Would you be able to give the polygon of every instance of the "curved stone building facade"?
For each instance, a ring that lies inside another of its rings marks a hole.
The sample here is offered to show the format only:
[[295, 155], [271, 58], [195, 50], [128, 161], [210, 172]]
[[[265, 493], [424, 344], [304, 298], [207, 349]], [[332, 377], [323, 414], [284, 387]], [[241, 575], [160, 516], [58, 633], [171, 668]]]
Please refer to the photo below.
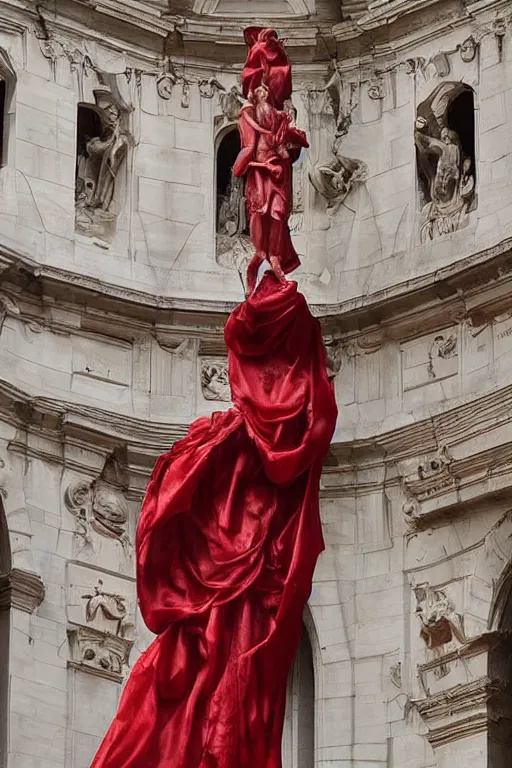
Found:
[[289, 704], [283, 744], [284, 768], [508, 768], [512, 737], [512, 47], [512, 10], [507, 0], [129, 0], [0, 0], [0, 766], [11, 768], [86, 768], [110, 722], [129, 668], [151, 639], [136, 610], [133, 538], [142, 497], [155, 459], [185, 433], [192, 419], [230, 406], [223, 329], [228, 312], [244, 297], [244, 272], [249, 254], [243, 187], [232, 177], [245, 25], [273, 25], [285, 40], [294, 68], [293, 115], [312, 143], [294, 168], [293, 239], [303, 263], [296, 276], [323, 328], [341, 415], [322, 479], [322, 517], [326, 544], [304, 620], [304, 636], [289, 687]]

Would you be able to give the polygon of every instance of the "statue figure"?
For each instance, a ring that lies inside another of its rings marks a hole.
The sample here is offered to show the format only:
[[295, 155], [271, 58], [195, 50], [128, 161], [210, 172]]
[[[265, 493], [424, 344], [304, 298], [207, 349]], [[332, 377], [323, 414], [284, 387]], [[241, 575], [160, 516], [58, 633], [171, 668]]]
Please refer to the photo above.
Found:
[[254, 290], [260, 265], [267, 260], [281, 283], [286, 283], [285, 275], [299, 266], [300, 262], [292, 243], [288, 223], [292, 205], [291, 165], [299, 156], [302, 147], [309, 147], [305, 133], [292, 126], [293, 117], [283, 107], [291, 95], [291, 67], [286, 53], [274, 30], [250, 28], [246, 33], [249, 52], [242, 76], [243, 89], [249, 103], [240, 110], [239, 127], [242, 148], [232, 170], [235, 177], [246, 177], [245, 191], [252, 244], [256, 249], [247, 271], [249, 294]]
[[353, 188], [354, 184], [366, 181], [368, 170], [366, 164], [359, 160], [343, 156], [339, 151], [342, 136], [335, 138], [332, 151], [334, 156], [331, 162], [317, 164], [309, 173], [309, 179], [316, 191], [326, 199], [328, 212], [335, 213]]
[[243, 179], [232, 175], [230, 184], [228, 186], [226, 195], [221, 197], [221, 202], [219, 207], [217, 231], [219, 235], [224, 235], [231, 237], [242, 234], [246, 227], [246, 214], [244, 190], [244, 184]]
[[90, 235], [96, 235], [108, 240], [114, 233], [115, 215], [110, 209], [114, 197], [117, 177], [120, 169], [126, 157], [130, 141], [129, 134], [121, 128], [122, 111], [129, 111], [125, 104], [105, 87], [94, 91], [96, 106], [95, 111], [101, 121], [101, 136], [86, 137], [77, 159], [76, 186], [75, 194], [77, 230]]
[[229, 123], [237, 120], [241, 109], [243, 105], [243, 101], [242, 99], [243, 95], [237, 86], [233, 86], [230, 90], [219, 94], [219, 103], [224, 117]]
[[458, 133], [446, 126], [441, 127], [439, 138], [428, 133], [428, 124], [426, 118], [418, 117], [416, 121], [415, 139], [420, 167], [428, 181], [428, 201], [423, 208], [421, 232], [423, 242], [433, 239], [436, 234], [443, 235], [457, 230], [468, 211], [473, 198], [475, 183], [472, 167], [472, 158], [464, 156]]

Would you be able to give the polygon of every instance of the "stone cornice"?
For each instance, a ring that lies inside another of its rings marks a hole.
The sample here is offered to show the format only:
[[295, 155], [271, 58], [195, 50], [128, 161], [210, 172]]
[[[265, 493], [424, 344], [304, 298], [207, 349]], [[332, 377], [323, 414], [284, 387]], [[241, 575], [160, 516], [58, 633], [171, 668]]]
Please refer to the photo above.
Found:
[[38, 574], [17, 568], [13, 568], [9, 573], [0, 575], [0, 611], [15, 608], [27, 613], [32, 614], [42, 602], [45, 596], [45, 590], [43, 582]]
[[[477, 325], [510, 308], [512, 292], [512, 239], [435, 272], [406, 281], [376, 293], [336, 304], [312, 305], [312, 313], [320, 319], [325, 337], [357, 343], [363, 349], [376, 349], [388, 340], [407, 340], [453, 324], [463, 319]], [[128, 324], [131, 339], [136, 328], [141, 335], [148, 326], [160, 326], [161, 333], [174, 332], [181, 338], [200, 328], [204, 329], [205, 342], [213, 345], [209, 353], [223, 349], [222, 329], [229, 313], [235, 306], [235, 302], [175, 298], [152, 294], [105, 282], [69, 271], [37, 263], [4, 247], [0, 252], [1, 289], [15, 297], [26, 298], [34, 307], [31, 319], [40, 322], [45, 319], [40, 296], [64, 306], [87, 308], [85, 329], [98, 333], [105, 312], [109, 313], [109, 328], [121, 338], [126, 337]]]

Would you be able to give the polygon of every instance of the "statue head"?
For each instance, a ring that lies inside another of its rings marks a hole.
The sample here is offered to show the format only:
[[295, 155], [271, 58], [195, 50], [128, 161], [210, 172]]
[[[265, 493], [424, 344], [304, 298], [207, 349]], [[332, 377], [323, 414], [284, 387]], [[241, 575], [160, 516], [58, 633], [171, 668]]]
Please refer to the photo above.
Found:
[[268, 87], [262, 84], [253, 91], [251, 101], [256, 104], [260, 104], [260, 103], [268, 101], [269, 93]]
[[114, 128], [119, 121], [121, 110], [119, 105], [111, 92], [105, 89], [106, 90], [97, 89], [94, 93], [97, 106], [101, 111], [109, 128]]

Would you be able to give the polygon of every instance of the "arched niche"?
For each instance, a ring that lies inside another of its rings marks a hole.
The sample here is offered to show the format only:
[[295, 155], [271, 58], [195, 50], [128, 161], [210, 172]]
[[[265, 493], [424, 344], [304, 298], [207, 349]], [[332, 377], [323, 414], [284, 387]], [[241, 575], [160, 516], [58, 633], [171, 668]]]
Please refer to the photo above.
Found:
[[0, 48], [0, 167], [5, 166], [9, 162], [14, 141], [15, 141], [15, 128], [14, 121], [15, 117], [14, 106], [15, 101], [14, 97], [16, 85], [16, 74], [12, 64], [8, 55], [4, 49]]
[[[0, 729], [0, 768], [6, 768], [8, 755], [8, 732], [9, 710], [9, 664], [10, 614], [9, 608], [0, 606]], [[7, 523], [2, 498], [0, 494], [0, 579], [11, 572], [11, 553]]]
[[108, 242], [112, 241], [116, 233], [117, 217], [122, 209], [126, 191], [126, 174], [128, 150], [133, 144], [133, 139], [127, 128], [127, 119], [131, 108], [125, 103], [116, 89], [112, 90], [108, 86], [100, 85], [93, 91], [96, 104], [86, 103], [78, 103], [75, 187], [75, 229], [82, 234]]
[[416, 161], [421, 214], [421, 238], [424, 243], [456, 231], [467, 225], [469, 214], [477, 206], [476, 184], [477, 180], [476, 169], [475, 108], [473, 88], [461, 82], [443, 82], [418, 106], [415, 127]]
[[215, 183], [216, 205], [216, 233], [222, 238], [230, 238], [235, 239], [247, 233], [247, 219], [244, 192], [244, 179], [233, 176], [233, 167], [241, 147], [240, 136], [236, 123], [224, 128], [219, 134], [216, 141], [216, 162]]
[[307, 629], [303, 626], [299, 649], [288, 681], [287, 702], [283, 734], [282, 750], [283, 768], [314, 768], [315, 756], [315, 678], [313, 652]]

